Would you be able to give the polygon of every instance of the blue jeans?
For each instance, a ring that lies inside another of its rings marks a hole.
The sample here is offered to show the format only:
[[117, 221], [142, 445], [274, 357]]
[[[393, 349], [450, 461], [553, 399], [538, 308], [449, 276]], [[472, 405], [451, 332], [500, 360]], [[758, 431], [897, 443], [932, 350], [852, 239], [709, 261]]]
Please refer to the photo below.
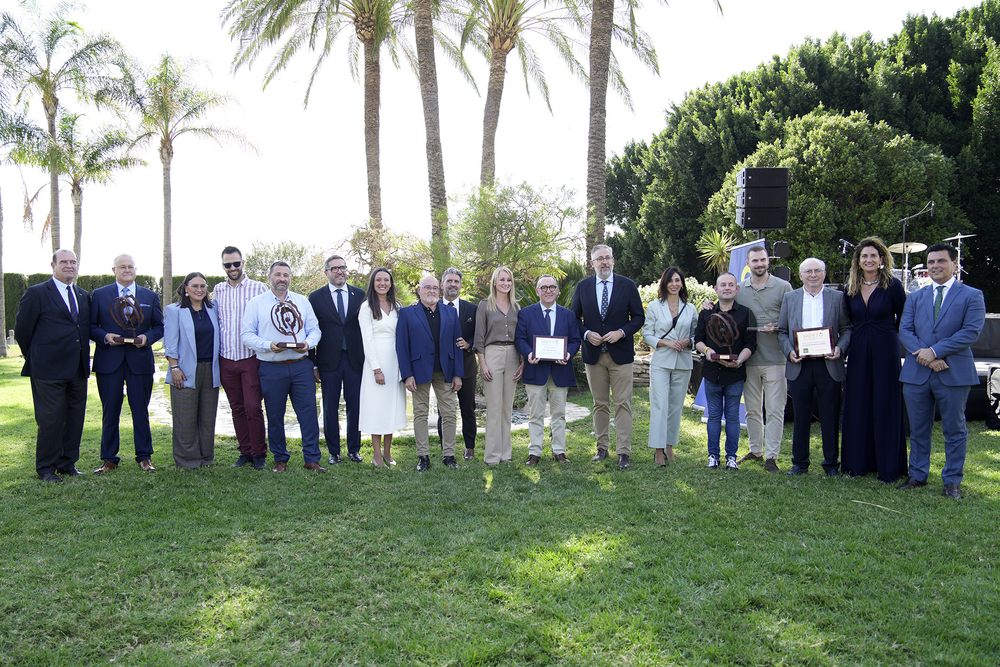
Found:
[[726, 385], [718, 385], [706, 379], [704, 383], [708, 409], [707, 416], [708, 454], [718, 457], [720, 453], [721, 422], [724, 415], [726, 423], [726, 457], [737, 455], [740, 433], [739, 408], [744, 382], [740, 381]]
[[290, 456], [287, 450], [284, 425], [286, 402], [290, 397], [300, 428], [305, 463], [316, 463], [320, 461], [318, 416], [316, 406], [316, 392], [312, 362], [306, 357], [294, 363], [288, 364], [261, 361], [259, 368], [260, 381], [267, 417], [268, 444], [276, 463], [287, 462]]

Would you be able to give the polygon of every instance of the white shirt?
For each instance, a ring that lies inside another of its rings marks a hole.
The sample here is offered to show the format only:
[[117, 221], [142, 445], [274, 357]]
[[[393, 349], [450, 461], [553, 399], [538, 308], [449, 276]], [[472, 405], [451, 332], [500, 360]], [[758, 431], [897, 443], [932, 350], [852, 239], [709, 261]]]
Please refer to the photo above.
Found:
[[118, 289], [118, 296], [121, 297], [125, 295], [123, 293], [125, 289], [129, 289], [129, 293], [133, 298], [137, 298], [137, 287], [134, 282], [127, 287], [121, 284], [116, 282], [116, 285]]
[[[73, 308], [69, 300], [69, 295], [66, 288], [72, 284], [62, 282], [53, 277], [52, 280], [67, 307], [68, 310], [72, 313]], [[75, 298], [75, 291], [74, 293], [74, 300]]]
[[823, 289], [820, 290], [817, 295], [813, 296], [803, 287], [802, 314], [802, 324], [803, 328], [817, 328], [823, 326]]
[[460, 310], [459, 298], [450, 301], [445, 299], [442, 300], [442, 303], [446, 306], [453, 306], [457, 312]]
[[338, 297], [337, 291], [342, 291], [342, 296], [344, 311], [343, 316], [346, 317], [349, 306], [349, 299], [350, 295], [346, 281], [342, 286], [338, 287], [329, 282], [328, 284], [335, 309], [339, 313], [337, 297]]

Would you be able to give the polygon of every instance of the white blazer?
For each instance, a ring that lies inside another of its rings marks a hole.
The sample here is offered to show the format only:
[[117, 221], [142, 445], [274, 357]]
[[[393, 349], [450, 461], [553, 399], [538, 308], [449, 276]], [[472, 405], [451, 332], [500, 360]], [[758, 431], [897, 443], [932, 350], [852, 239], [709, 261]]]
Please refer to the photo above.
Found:
[[697, 312], [692, 304], [683, 302], [676, 326], [671, 330], [673, 319], [667, 304], [655, 299], [647, 308], [642, 332], [644, 340], [654, 350], [650, 360], [650, 366], [679, 370], [689, 370], [693, 368], [693, 361], [691, 346], [679, 352], [669, 347], [657, 347], [658, 340], [692, 340], [697, 321]]

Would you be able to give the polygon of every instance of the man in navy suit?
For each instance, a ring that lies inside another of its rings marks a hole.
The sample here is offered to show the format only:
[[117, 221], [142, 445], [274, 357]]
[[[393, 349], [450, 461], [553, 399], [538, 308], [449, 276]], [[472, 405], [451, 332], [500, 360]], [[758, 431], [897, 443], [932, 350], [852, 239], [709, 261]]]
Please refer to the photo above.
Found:
[[960, 499], [967, 440], [965, 407], [970, 387], [979, 382], [970, 345], [978, 339], [985, 322], [985, 306], [982, 292], [957, 281], [957, 250], [949, 244], [941, 243], [928, 247], [926, 263], [932, 283], [907, 297], [900, 324], [899, 339], [908, 352], [900, 376], [911, 430], [908, 480], [898, 485], [902, 490], [926, 486], [930, 463], [931, 436], [936, 406], [940, 411], [945, 442], [945, 465], [942, 470], [943, 496]]
[[[536, 280], [536, 293], [540, 302], [519, 310], [515, 339], [516, 348], [527, 361], [522, 378], [526, 388], [529, 417], [529, 455], [526, 465], [537, 465], [540, 461], [543, 445], [546, 403], [550, 413], [551, 446], [554, 459], [561, 463], [567, 463], [565, 436], [565, 411], [568, 388], [576, 386], [575, 373], [569, 362], [579, 349], [581, 341], [577, 320], [572, 311], [556, 304], [559, 294], [559, 287], [554, 277], [547, 274]], [[534, 354], [534, 340], [536, 336], [566, 338], [566, 352], [561, 360], [537, 359]]]
[[591, 263], [596, 275], [584, 279], [577, 285], [572, 302], [572, 309], [578, 320], [583, 342], [582, 355], [594, 402], [593, 422], [597, 443], [597, 452], [592, 461], [601, 461], [607, 458], [609, 445], [610, 408], [612, 396], [614, 400], [619, 469], [625, 470], [630, 467], [632, 416], [631, 403], [633, 383], [634, 334], [642, 328], [645, 317], [643, 305], [635, 283], [626, 277], [613, 273], [614, 263], [612, 248], [603, 244], [594, 246], [591, 251]]
[[321, 384], [323, 407], [323, 427], [331, 465], [341, 463], [339, 408], [342, 389], [346, 406], [347, 426], [346, 439], [349, 459], [357, 464], [363, 461], [360, 455], [359, 407], [364, 359], [364, 351], [358, 316], [360, 308], [365, 300], [365, 291], [347, 284], [348, 269], [344, 257], [332, 255], [325, 260], [324, 271], [329, 284], [314, 291], [308, 297], [317, 318], [322, 336], [317, 347], [309, 353], [315, 366], [315, 378]]
[[[441, 307], [455, 309], [458, 314], [462, 334], [456, 344], [463, 352], [464, 375], [462, 388], [458, 392], [459, 408], [462, 420], [462, 433], [465, 445], [465, 460], [474, 459], [477, 422], [475, 410], [476, 378], [478, 371], [477, 357], [473, 346], [475, 335], [477, 304], [465, 300], [460, 298], [463, 277], [458, 268], [450, 267], [444, 271], [441, 280], [442, 298]], [[438, 421], [438, 432], [439, 440], [443, 441], [440, 415]]]
[[[151, 397], [155, 367], [151, 346], [163, 337], [163, 319], [159, 298], [155, 292], [135, 284], [136, 268], [131, 255], [123, 254], [115, 258], [113, 270], [116, 282], [93, 291], [90, 318], [90, 337], [96, 344], [93, 367], [103, 408], [101, 447], [102, 465], [93, 472], [103, 474], [113, 471], [119, 464], [119, 424], [123, 398], [123, 388], [127, 388], [127, 396], [132, 415], [136, 461], [143, 472], [155, 471], [151, 461], [153, 450], [147, 406]], [[136, 307], [140, 309], [141, 321], [135, 331], [125, 329], [112, 317], [112, 306], [119, 297], [131, 297]], [[134, 342], [123, 342], [123, 338], [133, 338]]]
[[396, 331], [396, 347], [400, 373], [407, 390], [413, 394], [414, 432], [418, 457], [417, 471], [423, 472], [430, 467], [429, 452], [428, 422], [430, 390], [433, 385], [442, 421], [443, 438], [442, 443], [443, 464], [450, 469], [457, 468], [454, 452], [456, 426], [457, 392], [461, 389], [464, 370], [462, 350], [456, 344], [462, 333], [458, 318], [451, 308], [439, 308], [439, 282], [433, 275], [427, 275], [420, 281], [417, 292], [420, 302], [400, 310]]
[[75, 254], [68, 250], [57, 250], [52, 257], [52, 279], [28, 288], [21, 298], [15, 321], [14, 334], [25, 360], [21, 374], [30, 378], [35, 417], [38, 428], [36, 442], [36, 472], [42, 481], [58, 483], [63, 481], [58, 474], [76, 476], [80, 474], [74, 465], [78, 461], [86, 407], [87, 381], [90, 370], [89, 328], [90, 324], [90, 298], [87, 292], [74, 285], [78, 264]]

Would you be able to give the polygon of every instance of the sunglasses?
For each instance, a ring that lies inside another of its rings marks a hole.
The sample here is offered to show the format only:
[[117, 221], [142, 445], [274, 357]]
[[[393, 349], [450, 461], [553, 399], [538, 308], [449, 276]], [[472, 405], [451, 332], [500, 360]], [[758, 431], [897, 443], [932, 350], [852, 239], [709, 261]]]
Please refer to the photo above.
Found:
[[224, 262], [222, 266], [226, 269], [235, 268], [240, 268], [243, 262], [241, 261], [236, 261], [232, 262]]

